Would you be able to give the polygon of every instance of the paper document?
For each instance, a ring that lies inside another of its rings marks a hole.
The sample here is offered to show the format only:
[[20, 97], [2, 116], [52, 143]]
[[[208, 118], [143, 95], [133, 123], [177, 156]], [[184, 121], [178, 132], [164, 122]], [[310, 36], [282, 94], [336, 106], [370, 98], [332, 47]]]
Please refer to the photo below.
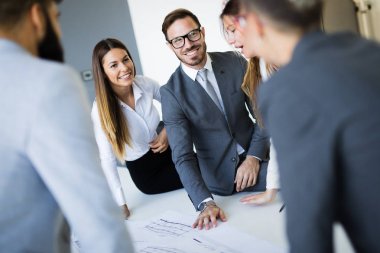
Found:
[[238, 230], [230, 226], [226, 223], [219, 222], [217, 227], [207, 231], [203, 230], [193, 229], [191, 226], [194, 221], [194, 217], [189, 216], [185, 216], [179, 213], [172, 211], [168, 211], [156, 218], [146, 221], [126, 221], [126, 224], [133, 240], [136, 252], [141, 253], [256, 253], [285, 253], [285, 249], [282, 249], [263, 240], [258, 239], [253, 236]]

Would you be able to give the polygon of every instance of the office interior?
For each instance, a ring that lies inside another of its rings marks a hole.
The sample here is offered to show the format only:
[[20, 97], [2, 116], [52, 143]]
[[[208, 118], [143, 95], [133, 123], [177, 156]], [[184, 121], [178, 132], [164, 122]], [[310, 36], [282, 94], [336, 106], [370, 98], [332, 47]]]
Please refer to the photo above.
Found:
[[[136, 66], [137, 74], [143, 74], [156, 80], [163, 86], [179, 64], [178, 60], [167, 46], [161, 30], [161, 26], [163, 19], [168, 12], [177, 8], [187, 8], [196, 14], [206, 31], [206, 40], [209, 51], [228, 51], [234, 49], [224, 40], [219, 19], [223, 0], [194, 0], [190, 1], [182, 0], [110, 0], [106, 1], [100, 0], [64, 0], [60, 6], [62, 14], [60, 19], [63, 35], [63, 45], [65, 49], [65, 59], [67, 63], [75, 68], [81, 75], [88, 94], [89, 102], [92, 103], [95, 97], [94, 86], [91, 74], [91, 56], [94, 45], [101, 39], [109, 37], [117, 38], [126, 44], [132, 55]], [[348, 31], [356, 33], [373, 40], [380, 41], [380, 0], [327, 0], [324, 12], [322, 26], [327, 32]], [[152, 205], [144, 208], [143, 201], [152, 201], [153, 197], [145, 196], [135, 189], [126, 170], [121, 170], [120, 174], [129, 196], [136, 205], [132, 212], [136, 211], [136, 219], [143, 218], [144, 214], [148, 215], [153, 214], [153, 207], [163, 211], [168, 205], [168, 201], [157, 201]], [[341, 227], [337, 227], [335, 232], [337, 237], [336, 252], [346, 253], [354, 252], [348, 242]], [[274, 242], [286, 247], [286, 241], [283, 220], [278, 220], [281, 224], [277, 226], [280, 230]], [[251, 208], [251, 212], [260, 212], [260, 215], [265, 215], [265, 208], [276, 209], [281, 204], [279, 200], [274, 206], [262, 208], [257, 211]], [[167, 195], [175, 199], [186, 199], [185, 193], [174, 192]], [[188, 202], [185, 210], [193, 211]], [[235, 224], [244, 226], [243, 222], [237, 220]], [[270, 237], [271, 232], [266, 230], [266, 237]], [[228, 202], [223, 197], [222, 201]], [[238, 201], [236, 197], [231, 198]]]

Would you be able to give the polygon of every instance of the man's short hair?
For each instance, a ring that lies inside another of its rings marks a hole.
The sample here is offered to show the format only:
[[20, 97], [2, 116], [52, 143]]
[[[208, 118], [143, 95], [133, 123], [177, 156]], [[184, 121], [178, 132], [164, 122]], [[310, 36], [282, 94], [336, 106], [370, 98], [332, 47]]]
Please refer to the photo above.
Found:
[[6, 28], [12, 28], [16, 24], [17, 24], [21, 21], [25, 14], [33, 4], [39, 4], [46, 9], [50, 4], [54, 2], [58, 4], [63, 0], [0, 0], [0, 27]]
[[167, 31], [168, 29], [176, 20], [181, 19], [188, 17], [192, 18], [199, 27], [201, 27], [201, 25], [197, 17], [190, 11], [189, 10], [180, 8], [181, 9], [177, 9], [171, 12], [166, 16], [162, 25], [162, 31], [164, 35], [166, 40], [168, 40], [167, 35]]

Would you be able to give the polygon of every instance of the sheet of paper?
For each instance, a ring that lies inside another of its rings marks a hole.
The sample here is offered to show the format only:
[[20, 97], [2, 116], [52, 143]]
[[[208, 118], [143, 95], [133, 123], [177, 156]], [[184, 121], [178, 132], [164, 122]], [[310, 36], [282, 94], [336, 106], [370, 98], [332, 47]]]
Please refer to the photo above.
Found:
[[194, 217], [188, 216], [172, 211], [167, 211], [161, 215], [148, 221], [125, 221], [133, 241], [135, 248], [138, 253], [256, 253], [284, 253], [285, 250], [253, 236], [242, 232], [228, 225], [228, 223], [218, 223], [218, 227], [207, 231], [203, 230], [194, 229], [190, 226], [194, 222]]

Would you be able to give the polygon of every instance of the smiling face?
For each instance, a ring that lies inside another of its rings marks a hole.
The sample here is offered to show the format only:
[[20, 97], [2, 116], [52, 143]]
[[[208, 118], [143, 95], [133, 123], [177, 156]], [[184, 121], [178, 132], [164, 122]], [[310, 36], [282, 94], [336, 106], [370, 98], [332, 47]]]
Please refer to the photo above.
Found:
[[107, 52], [104, 56], [102, 62], [103, 69], [108, 79], [113, 90], [117, 93], [119, 93], [118, 90], [125, 89], [125, 87], [131, 87], [135, 76], [134, 69], [134, 65], [128, 54], [125, 49], [118, 48], [114, 48]]
[[[184, 64], [189, 67], [196, 69], [202, 69], [206, 62], [206, 45], [204, 37], [205, 33], [203, 28], [201, 28], [201, 38], [198, 40], [193, 42], [186, 38], [183, 47], [175, 49], [169, 42], [168, 45], [173, 51], [179, 60]], [[170, 25], [167, 31], [167, 35], [168, 41], [170, 41], [180, 36], [183, 36], [187, 34], [191, 31], [199, 28], [195, 21], [190, 17], [184, 17], [186, 18], [176, 20], [172, 25]]]

